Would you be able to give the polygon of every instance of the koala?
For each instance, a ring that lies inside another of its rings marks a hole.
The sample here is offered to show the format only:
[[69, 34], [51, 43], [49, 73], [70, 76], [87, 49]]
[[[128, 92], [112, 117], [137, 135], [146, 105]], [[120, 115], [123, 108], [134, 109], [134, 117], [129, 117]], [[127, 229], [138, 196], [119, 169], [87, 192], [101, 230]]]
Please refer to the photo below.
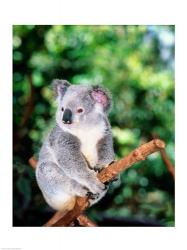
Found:
[[98, 201], [104, 196], [107, 191], [107, 187], [97, 178], [97, 173], [114, 161], [114, 154], [111, 127], [107, 117], [107, 114], [111, 105], [111, 96], [106, 90], [98, 86], [93, 86], [71, 85], [68, 81], [56, 79], [52, 83], [55, 93], [57, 103], [56, 122], [54, 127], [44, 142], [39, 153], [39, 158], [36, 169], [36, 179], [45, 200], [53, 209], [66, 212], [73, 209], [77, 196], [84, 197], [88, 195], [90, 206]]

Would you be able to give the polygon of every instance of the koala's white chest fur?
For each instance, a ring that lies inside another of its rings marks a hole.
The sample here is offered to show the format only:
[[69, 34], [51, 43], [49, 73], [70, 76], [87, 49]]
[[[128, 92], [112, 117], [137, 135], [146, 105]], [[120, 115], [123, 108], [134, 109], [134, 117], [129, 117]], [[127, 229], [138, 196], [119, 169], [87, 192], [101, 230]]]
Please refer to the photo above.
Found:
[[81, 151], [87, 160], [91, 167], [93, 167], [97, 164], [98, 160], [98, 156], [97, 145], [98, 141], [104, 136], [104, 130], [105, 132], [104, 123], [101, 127], [101, 125], [93, 127], [87, 127], [80, 129], [76, 129], [76, 132], [74, 131], [75, 134], [79, 139], [81, 143]]

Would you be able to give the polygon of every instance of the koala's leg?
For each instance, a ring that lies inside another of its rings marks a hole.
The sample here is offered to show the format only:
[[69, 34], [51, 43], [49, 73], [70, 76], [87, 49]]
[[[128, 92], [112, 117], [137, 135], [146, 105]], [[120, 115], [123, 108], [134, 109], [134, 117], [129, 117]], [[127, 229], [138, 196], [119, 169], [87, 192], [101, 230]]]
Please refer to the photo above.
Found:
[[65, 214], [69, 211], [73, 209], [75, 205], [75, 196], [71, 196], [67, 195], [64, 193], [60, 193], [49, 197], [46, 193], [43, 192], [43, 195], [45, 199], [49, 206], [50, 206], [55, 210], [63, 212]]
[[75, 200], [76, 195], [85, 197], [87, 193], [87, 190], [85, 189], [75, 181], [67, 177], [63, 171], [55, 163], [51, 162], [43, 162], [45, 163], [38, 164], [36, 171], [36, 176], [38, 184], [40, 188], [47, 203], [54, 209], [60, 211], [64, 211], [64, 213], [73, 209], [76, 199]]

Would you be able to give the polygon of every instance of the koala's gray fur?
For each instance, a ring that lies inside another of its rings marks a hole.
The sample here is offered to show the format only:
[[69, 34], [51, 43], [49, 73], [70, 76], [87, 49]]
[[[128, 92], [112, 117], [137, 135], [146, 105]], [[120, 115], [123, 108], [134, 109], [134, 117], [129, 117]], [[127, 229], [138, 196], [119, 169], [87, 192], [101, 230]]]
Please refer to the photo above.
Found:
[[39, 186], [47, 203], [56, 210], [66, 211], [70, 210], [74, 207], [76, 195], [83, 197], [89, 195], [91, 205], [103, 197], [107, 190], [104, 184], [100, 182], [97, 176], [97, 172], [114, 160], [114, 156], [113, 143], [111, 129], [107, 116], [107, 112], [110, 108], [111, 98], [107, 91], [100, 87], [96, 86], [92, 86], [70, 85], [66, 80], [54, 80], [53, 85], [57, 100], [58, 106], [56, 114], [56, 124], [46, 139], [40, 151], [38, 164], [36, 170], [36, 177]]

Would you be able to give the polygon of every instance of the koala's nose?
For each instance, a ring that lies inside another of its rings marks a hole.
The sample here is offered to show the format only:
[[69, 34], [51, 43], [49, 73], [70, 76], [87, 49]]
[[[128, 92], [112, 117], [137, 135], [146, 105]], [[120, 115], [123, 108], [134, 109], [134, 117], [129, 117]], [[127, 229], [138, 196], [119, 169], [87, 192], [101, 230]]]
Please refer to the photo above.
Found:
[[67, 124], [71, 124], [72, 122], [72, 111], [69, 109], [65, 109], [62, 120], [63, 122], [63, 123]]

